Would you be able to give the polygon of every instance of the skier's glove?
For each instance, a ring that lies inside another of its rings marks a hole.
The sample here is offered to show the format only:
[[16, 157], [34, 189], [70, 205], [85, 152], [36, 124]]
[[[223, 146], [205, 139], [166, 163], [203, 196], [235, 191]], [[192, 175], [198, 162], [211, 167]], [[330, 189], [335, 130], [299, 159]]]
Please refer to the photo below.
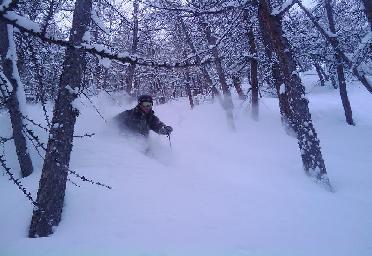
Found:
[[173, 131], [173, 128], [170, 126], [163, 126], [160, 131], [161, 134], [168, 135]]

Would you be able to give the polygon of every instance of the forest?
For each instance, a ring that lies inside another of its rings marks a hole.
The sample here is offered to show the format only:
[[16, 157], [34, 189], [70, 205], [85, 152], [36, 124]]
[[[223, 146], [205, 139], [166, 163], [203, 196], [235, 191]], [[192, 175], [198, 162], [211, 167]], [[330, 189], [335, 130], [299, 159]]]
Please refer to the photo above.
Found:
[[[297, 157], [301, 163], [304, 174], [329, 194], [338, 194], [330, 176], [317, 128], [310, 107], [309, 97], [303, 74], [313, 72], [316, 87], [338, 93], [337, 106], [343, 114], [342, 127], [358, 127], [359, 122], [348, 93], [357, 84], [360, 91], [372, 97], [372, 2], [368, 0], [132, 0], [0, 0], [0, 111], [1, 115], [0, 144], [3, 148], [11, 143], [11, 151], [0, 153], [1, 171], [13, 184], [13, 193], [21, 193], [32, 205], [32, 215], [26, 236], [30, 238], [51, 236], [63, 218], [66, 188], [72, 177], [80, 181], [94, 184], [95, 189], [112, 190], [111, 185], [101, 181], [107, 175], [93, 176], [74, 170], [71, 166], [76, 141], [86, 143], [97, 134], [88, 130], [77, 131], [77, 124], [83, 113], [78, 105], [83, 101], [94, 111], [98, 120], [109, 123], [103, 105], [97, 106], [97, 99], [102, 96], [116, 101], [124, 96], [130, 105], [142, 94], [152, 95], [155, 106], [161, 107], [184, 99], [191, 113], [207, 103], [217, 104], [224, 120], [223, 124], [232, 134], [240, 131], [236, 110], [244, 103], [249, 119], [259, 123], [265, 98], [275, 99], [282, 129], [288, 137], [295, 139], [297, 146]], [[30, 192], [25, 183], [35, 172], [41, 175], [37, 183], [37, 196]], [[28, 114], [28, 106], [39, 106], [40, 115], [36, 118]], [[10, 155], [14, 155], [18, 165], [8, 164]], [[6, 126], [4, 120], [9, 123], [11, 134], [2, 133]]]

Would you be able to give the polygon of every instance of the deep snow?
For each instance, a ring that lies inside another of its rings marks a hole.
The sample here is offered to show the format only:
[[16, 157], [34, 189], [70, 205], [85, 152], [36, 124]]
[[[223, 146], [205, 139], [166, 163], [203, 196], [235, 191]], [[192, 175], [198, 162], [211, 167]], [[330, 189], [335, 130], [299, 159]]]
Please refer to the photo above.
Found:
[[[248, 103], [235, 100], [236, 133], [229, 130], [224, 113], [218, 104], [204, 103], [191, 111], [185, 98], [153, 108], [160, 119], [175, 128], [171, 138], [172, 150], [166, 137], [152, 134], [149, 142], [153, 152], [151, 156], [143, 154], [145, 142], [127, 138], [105, 123], [97, 114], [88, 101], [82, 101], [79, 105], [81, 113], [77, 123], [77, 135], [92, 132], [97, 133], [93, 138], [75, 139], [70, 168], [90, 178], [111, 185], [113, 189], [109, 190], [83, 182], [71, 176], [69, 177], [81, 187], [68, 183], [62, 221], [49, 238], [27, 239], [27, 232], [32, 213], [32, 206], [20, 191], [4, 175], [0, 175], [0, 255], [227, 255], [372, 255], [372, 96], [355, 83], [348, 88], [356, 126], [346, 125], [337, 89], [315, 87], [314, 76], [306, 76], [303, 80], [307, 86], [313, 120], [318, 133], [330, 180], [335, 189], [335, 193], [327, 192], [304, 174], [296, 139], [287, 135], [280, 123], [277, 99], [263, 98], [260, 105], [260, 119], [257, 123], [250, 118]], [[117, 113], [134, 105], [120, 98], [121, 107], [107, 95], [103, 94], [93, 99], [107, 121]], [[35, 165], [35, 173], [21, 181], [33, 195], [35, 199], [43, 162], [34, 150], [32, 154]], [[13, 146], [8, 144], [0, 151], [5, 152], [9, 164], [18, 175], [18, 170]], [[6, 136], [10, 132], [7, 113], [0, 112], [0, 136]], [[43, 122], [41, 106], [29, 105], [27, 110], [38, 122]], [[39, 131], [45, 141], [48, 136]]]

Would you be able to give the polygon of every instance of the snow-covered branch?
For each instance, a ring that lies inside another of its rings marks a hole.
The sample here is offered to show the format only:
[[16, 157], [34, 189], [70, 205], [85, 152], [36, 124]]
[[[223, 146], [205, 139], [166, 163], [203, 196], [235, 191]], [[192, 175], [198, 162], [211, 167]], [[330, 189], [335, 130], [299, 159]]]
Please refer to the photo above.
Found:
[[4, 0], [2, 4], [0, 6], [0, 12], [5, 12], [13, 8], [14, 8], [15, 4], [16, 6], [17, 1], [9, 0]]
[[301, 0], [294, 0], [304, 12], [313, 23], [314, 25], [330, 44], [332, 47], [347, 65], [350, 69], [354, 75], [365, 87], [371, 94], [372, 92], [372, 86], [370, 82], [365, 76], [365, 75], [360, 72], [356, 66], [348, 57], [338, 46], [338, 39], [336, 35], [331, 34], [331, 35], [324, 29], [310, 12], [305, 8], [301, 2]]
[[[244, 3], [239, 4], [232, 2], [227, 1], [226, 3], [221, 3], [222, 6], [218, 8], [202, 9], [192, 7], [184, 6], [174, 6], [169, 5], [165, 6], [155, 5], [149, 3], [145, 3], [148, 7], [156, 9], [170, 11], [174, 12], [178, 12], [190, 14], [195, 17], [205, 15], [214, 15], [228, 12], [235, 9], [243, 9], [255, 3], [255, 1], [247, 0], [242, 2]], [[168, 4], [172, 4], [170, 3], [168, 2]]]
[[288, 0], [284, 2], [280, 7], [276, 8], [272, 11], [272, 15], [277, 16], [281, 16], [285, 14], [295, 3], [294, 0]]
[[142, 66], [158, 68], [164, 68], [168, 69], [179, 68], [183, 68], [207, 64], [213, 62], [213, 59], [209, 59], [202, 61], [192, 60], [182, 60], [178, 62], [173, 63], [167, 62], [159, 62], [152, 60], [145, 59], [130, 55], [128, 52], [115, 53], [106, 48], [101, 45], [94, 45], [88, 44], [74, 45], [68, 41], [57, 39], [53, 37], [49, 37], [44, 35], [41, 31], [40, 25], [28, 19], [13, 12], [0, 12], [0, 19], [7, 23], [12, 25], [17, 28], [24, 33], [28, 33], [48, 43], [53, 44], [59, 45], [65, 47], [72, 47], [76, 49], [84, 50], [86, 52], [105, 58], [118, 61], [124, 63], [134, 64]]

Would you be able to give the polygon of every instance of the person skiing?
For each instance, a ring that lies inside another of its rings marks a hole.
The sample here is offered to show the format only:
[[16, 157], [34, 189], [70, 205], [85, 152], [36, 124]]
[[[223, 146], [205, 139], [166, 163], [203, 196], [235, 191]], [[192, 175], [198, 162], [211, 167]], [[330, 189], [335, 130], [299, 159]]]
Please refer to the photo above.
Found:
[[150, 130], [152, 130], [156, 133], [169, 136], [173, 129], [171, 126], [168, 126], [161, 122], [157, 116], [156, 117], [152, 108], [153, 104], [153, 100], [152, 96], [148, 95], [142, 95], [138, 97], [138, 102], [137, 106], [132, 109], [127, 110], [120, 113], [113, 118], [121, 131], [128, 131], [134, 134], [138, 134], [148, 138]]

